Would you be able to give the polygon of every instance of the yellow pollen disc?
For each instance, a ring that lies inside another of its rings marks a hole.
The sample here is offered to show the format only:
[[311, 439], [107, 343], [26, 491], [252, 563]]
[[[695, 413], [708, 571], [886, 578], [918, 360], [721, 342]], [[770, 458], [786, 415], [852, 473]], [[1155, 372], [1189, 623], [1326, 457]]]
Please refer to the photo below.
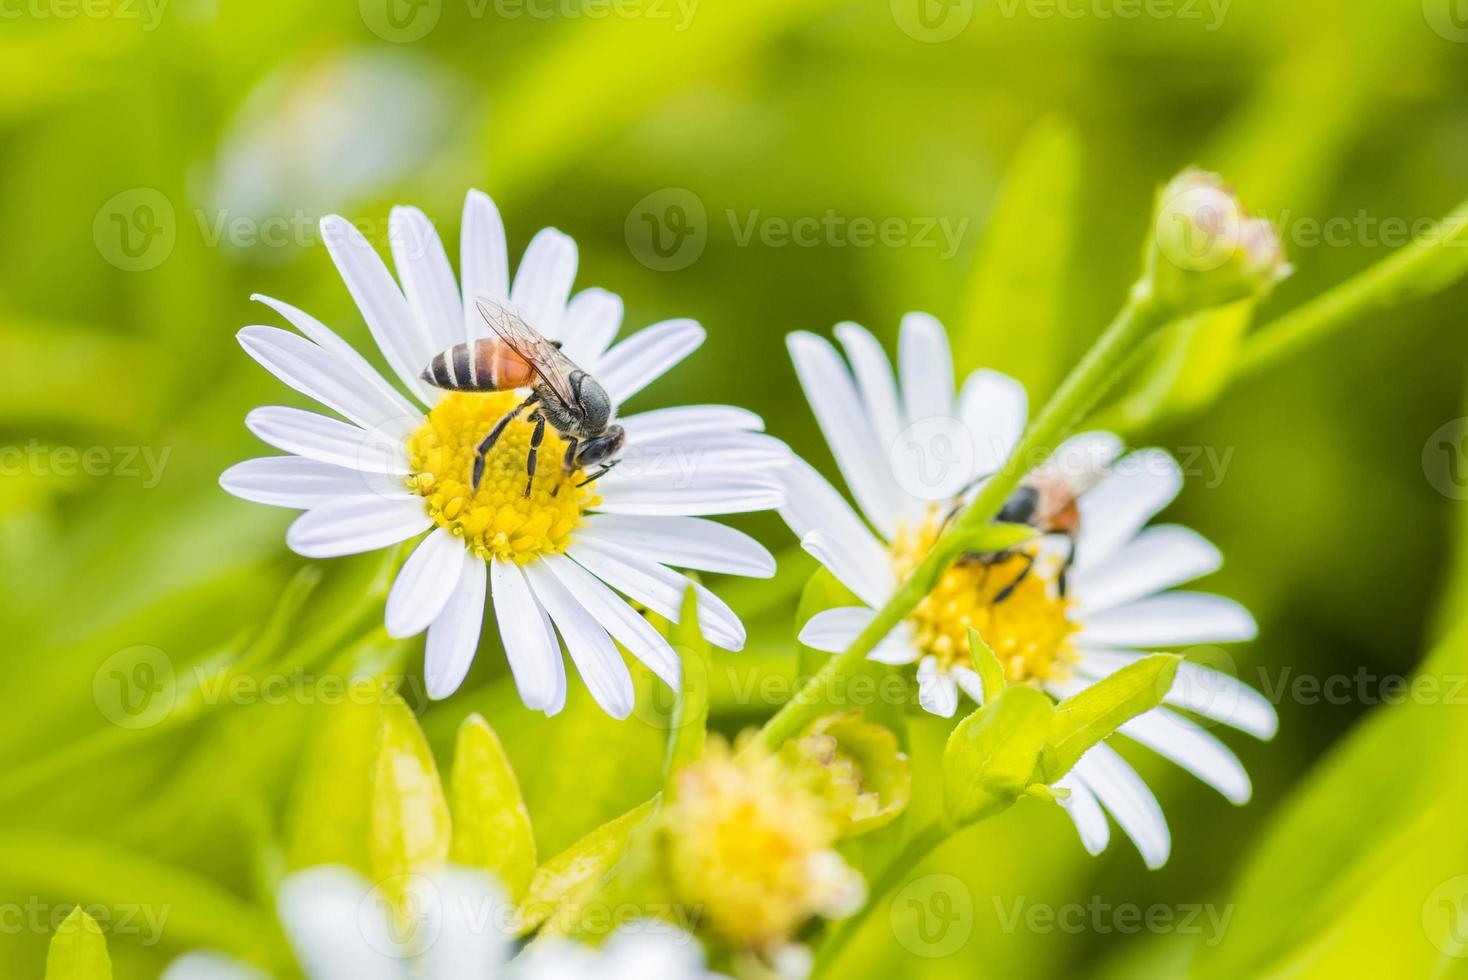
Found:
[[[1019, 578], [1030, 559], [1018, 551], [996, 563], [987, 565], [972, 559], [960, 559], [944, 573], [938, 585], [909, 617], [920, 651], [935, 656], [942, 667], [973, 666], [969, 650], [968, 629], [976, 628], [1004, 666], [1009, 683], [1034, 683], [1065, 676], [1076, 657], [1070, 639], [1078, 627], [1069, 618], [1070, 601], [1059, 598], [1054, 569], [1041, 558], [1023, 579]], [[916, 530], [901, 529], [890, 546], [899, 580], [914, 568], [937, 538], [937, 524], [931, 518]], [[998, 596], [1013, 585], [1012, 591], [1000, 602]]]
[[537, 472], [529, 496], [525, 496], [527, 455], [534, 426], [521, 416], [510, 422], [486, 457], [483, 478], [477, 492], [471, 490], [474, 456], [477, 446], [499, 420], [524, 399], [513, 391], [484, 394], [449, 393], [432, 411], [407, 443], [413, 476], [408, 479], [409, 488], [423, 497], [433, 521], [460, 537], [482, 558], [498, 557], [525, 563], [540, 555], [564, 552], [585, 509], [600, 502], [592, 486], [576, 487], [585, 477], [579, 469], [564, 477], [561, 469], [567, 443], [548, 424], [538, 454]]

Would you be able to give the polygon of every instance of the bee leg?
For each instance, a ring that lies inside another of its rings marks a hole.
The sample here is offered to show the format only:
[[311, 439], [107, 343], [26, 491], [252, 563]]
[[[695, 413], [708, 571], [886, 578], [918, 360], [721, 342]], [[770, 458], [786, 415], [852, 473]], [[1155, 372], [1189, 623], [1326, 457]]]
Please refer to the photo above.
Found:
[[537, 412], [530, 415], [526, 421], [533, 421], [535, 425], [534, 431], [532, 432], [527, 460], [527, 480], [524, 495], [527, 499], [530, 495], [537, 464], [538, 451], [543, 439], [546, 426], [546, 417]]
[[992, 604], [996, 605], [1006, 600], [1013, 592], [1028, 576], [1032, 570], [1036, 560], [1033, 554], [1025, 553], [1026, 565], [1015, 580], [997, 594]]
[[620, 463], [621, 459], [615, 459], [603, 466], [576, 486], [583, 487], [601, 477], [613, 468]]
[[1067, 556], [1061, 566], [1057, 578], [1058, 597], [1062, 599], [1066, 598], [1067, 588], [1067, 575], [1075, 560], [1077, 543], [1076, 537], [1072, 535], [1069, 539], [1069, 547]]
[[486, 455], [501, 436], [507, 425], [525, 409], [536, 402], [540, 396], [533, 392], [529, 397], [499, 419], [476, 449], [472, 477], [472, 491], [477, 492], [483, 476]]
[[[569, 438], [562, 465], [562, 479], [568, 478], [575, 468], [575, 455], [579, 447], [578, 440], [574, 438]], [[559, 482], [551, 494], [553, 498], [558, 494], [561, 485]]]

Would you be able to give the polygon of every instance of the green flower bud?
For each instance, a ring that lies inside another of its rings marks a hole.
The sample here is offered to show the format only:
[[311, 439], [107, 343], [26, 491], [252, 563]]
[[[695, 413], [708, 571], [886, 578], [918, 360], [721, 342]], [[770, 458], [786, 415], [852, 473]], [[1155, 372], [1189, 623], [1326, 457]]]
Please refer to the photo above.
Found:
[[1138, 286], [1142, 296], [1179, 315], [1244, 299], [1262, 297], [1291, 273], [1274, 227], [1267, 219], [1248, 215], [1231, 190], [1217, 174], [1189, 168], [1165, 185], [1158, 194], [1151, 240], [1146, 251], [1146, 273]]

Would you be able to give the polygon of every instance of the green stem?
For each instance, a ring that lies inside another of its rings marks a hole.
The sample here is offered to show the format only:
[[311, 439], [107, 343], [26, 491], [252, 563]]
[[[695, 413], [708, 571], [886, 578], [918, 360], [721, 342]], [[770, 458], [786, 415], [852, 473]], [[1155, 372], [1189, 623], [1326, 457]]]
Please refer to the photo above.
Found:
[[[1340, 328], [1365, 315], [1446, 288], [1468, 271], [1468, 201], [1464, 201], [1440, 222], [1433, 233], [1403, 247], [1361, 273], [1309, 301], [1245, 339], [1234, 368], [1233, 379], [1251, 376], [1286, 360]], [[1457, 253], [1445, 253], [1445, 249], [1457, 249]], [[1442, 269], [1432, 268], [1440, 262]]]
[[835, 924], [821, 945], [812, 969], [812, 976], [818, 976], [832, 965], [841, 951], [885, 896], [899, 885], [913, 868], [950, 837], [949, 831], [935, 821], [921, 829], [912, 837], [898, 854], [887, 863], [882, 872], [871, 884], [867, 898], [860, 910]]
[[1153, 331], [1167, 321], [1167, 313], [1142, 290], [1134, 289], [1129, 301], [1069, 375], [1024, 434], [1003, 470], [995, 474], [960, 514], [847, 650], [831, 658], [763, 727], [760, 738], [767, 747], [776, 748], [824, 711], [839, 679], [859, 665], [878, 643], [916, 608], [975, 535], [987, 528], [1032, 465], [1031, 459], [1054, 448], [1086, 414], [1117, 378], [1122, 367]]

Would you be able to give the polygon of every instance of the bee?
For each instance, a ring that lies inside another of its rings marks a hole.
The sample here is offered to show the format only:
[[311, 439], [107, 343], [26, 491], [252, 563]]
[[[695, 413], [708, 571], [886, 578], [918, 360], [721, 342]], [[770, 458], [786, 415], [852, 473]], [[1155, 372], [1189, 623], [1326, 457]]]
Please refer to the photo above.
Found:
[[[1081, 523], [1079, 498], [1105, 474], [1104, 467], [1086, 467], [1076, 473], [1063, 471], [1053, 460], [1029, 473], [1011, 494], [995, 517], [996, 522], [1028, 525], [1041, 535], [1063, 535], [1067, 540], [1067, 549], [1057, 575], [1057, 587], [1060, 597], [1065, 597], [1067, 574], [1074, 564]], [[1022, 555], [1025, 563], [1017, 578], [995, 595], [994, 604], [1005, 601], [1033, 570], [1036, 558], [1033, 551], [1017, 547], [998, 551], [971, 551], [960, 554], [959, 565], [978, 565], [988, 568], [1002, 564], [1017, 555]]]
[[508, 306], [481, 295], [475, 299], [476, 307], [496, 336], [458, 344], [436, 355], [420, 375], [423, 381], [443, 389], [462, 392], [496, 392], [528, 387], [532, 391], [526, 399], [500, 418], [476, 448], [471, 486], [476, 493], [483, 478], [486, 457], [511, 421], [530, 408], [526, 421], [534, 425], [526, 462], [527, 480], [524, 495], [529, 498], [536, 470], [538, 453], [548, 423], [568, 444], [561, 464], [565, 477], [579, 468], [601, 467], [578, 486], [595, 481], [615, 466], [625, 442], [625, 429], [611, 422], [614, 405], [603, 386], [562, 353], [560, 342], [547, 340]]

